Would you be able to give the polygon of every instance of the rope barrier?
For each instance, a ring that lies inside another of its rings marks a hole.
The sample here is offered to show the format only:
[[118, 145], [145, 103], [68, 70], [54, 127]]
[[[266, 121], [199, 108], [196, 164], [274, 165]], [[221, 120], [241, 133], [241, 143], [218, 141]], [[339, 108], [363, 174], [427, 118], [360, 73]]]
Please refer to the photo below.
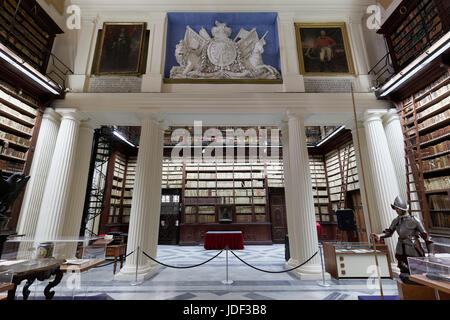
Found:
[[[117, 262], [118, 261], [113, 261], [109, 263], [107, 263], [99, 266], [93, 267], [95, 268], [99, 268], [111, 265]], [[124, 257], [125, 260], [128, 256], [129, 256], [135, 252], [133, 251], [131, 252]]]
[[185, 269], [194, 268], [205, 264], [211, 261], [219, 256], [223, 251], [222, 249], [218, 254], [211, 258], [206, 261], [196, 265], [188, 266], [172, 266], [161, 262], [155, 259], [150, 256], [144, 251], [143, 252], [144, 255], [148, 258], [152, 260], [157, 263], [166, 267], [177, 269]]
[[299, 268], [304, 265], [310, 261], [317, 255], [319, 251], [316, 251], [313, 256], [312, 256], [306, 261], [298, 266], [295, 267], [287, 270], [280, 271], [276, 271], [264, 270], [251, 265], [250, 264], [246, 262], [238, 256], [231, 250], [230, 250], [233, 255], [239, 260], [246, 265], [256, 270], [267, 273], [273, 273], [275, 274], [289, 272]]

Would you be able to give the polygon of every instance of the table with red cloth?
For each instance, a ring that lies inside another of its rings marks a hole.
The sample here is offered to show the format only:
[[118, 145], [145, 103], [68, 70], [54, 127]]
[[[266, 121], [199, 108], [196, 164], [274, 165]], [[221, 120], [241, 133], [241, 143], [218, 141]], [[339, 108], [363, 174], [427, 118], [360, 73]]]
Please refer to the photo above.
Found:
[[240, 250], [244, 249], [244, 244], [243, 235], [242, 231], [210, 231], [205, 234], [204, 241], [204, 248], [207, 250], [220, 250], [224, 249], [228, 246], [229, 250]]

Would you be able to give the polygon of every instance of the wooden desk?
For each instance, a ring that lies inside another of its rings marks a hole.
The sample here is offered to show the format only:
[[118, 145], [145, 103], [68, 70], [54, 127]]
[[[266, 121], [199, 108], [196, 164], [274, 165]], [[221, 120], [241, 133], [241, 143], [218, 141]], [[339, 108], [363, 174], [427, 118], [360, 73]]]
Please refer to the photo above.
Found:
[[106, 257], [114, 257], [114, 268], [113, 272], [115, 275], [116, 271], [116, 267], [118, 258], [120, 257], [120, 268], [124, 267], [123, 266], [124, 258], [126, 253], [126, 249], [127, 245], [125, 244], [121, 244], [117, 245], [108, 245], [106, 248]]
[[409, 276], [410, 280], [411, 280], [429, 287], [433, 288], [435, 291], [436, 299], [439, 300], [443, 299], [444, 300], [449, 300], [450, 298], [450, 284], [445, 282], [438, 281], [432, 280], [426, 277], [426, 275], [411, 275]]
[[77, 273], [81, 273], [89, 270], [98, 266], [102, 264], [107, 260], [103, 259], [90, 259], [90, 260], [80, 265], [74, 264], [62, 264], [60, 268], [63, 273], [69, 273], [67, 272]]
[[36, 280], [43, 281], [50, 278], [53, 274], [56, 278], [46, 286], [44, 290], [44, 294], [47, 300], [51, 300], [56, 292], [50, 290], [55, 287], [60, 283], [64, 273], [60, 269], [61, 264], [65, 263], [65, 260], [50, 258], [41, 259], [31, 260], [7, 266], [0, 266], [0, 272], [11, 271], [13, 274], [12, 282], [14, 286], [8, 292], [7, 300], [14, 300], [17, 287], [23, 280], [27, 280], [27, 281], [22, 291], [24, 301], [28, 299], [30, 293], [29, 288], [34, 282]]

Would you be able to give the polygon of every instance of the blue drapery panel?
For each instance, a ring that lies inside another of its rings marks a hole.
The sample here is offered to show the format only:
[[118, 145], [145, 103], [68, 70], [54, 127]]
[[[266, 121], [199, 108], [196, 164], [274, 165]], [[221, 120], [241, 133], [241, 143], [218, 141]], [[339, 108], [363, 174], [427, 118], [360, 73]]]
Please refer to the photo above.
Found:
[[252, 12], [240, 13], [223, 13], [201, 12], [172, 12], [168, 14], [168, 21], [166, 47], [166, 57], [164, 74], [165, 78], [169, 78], [171, 68], [178, 65], [174, 55], [176, 46], [180, 40], [184, 39], [185, 32], [188, 25], [198, 33], [202, 27], [205, 28], [212, 38], [211, 30], [215, 25], [216, 20], [227, 24], [232, 30], [231, 39], [234, 39], [242, 27], [248, 31], [255, 28], [260, 39], [266, 31], [269, 31], [265, 39], [267, 43], [264, 48], [265, 51], [262, 56], [264, 64], [273, 66], [281, 73], [280, 52], [278, 36], [277, 19], [277, 13], [273, 12], [268, 12], [256, 13]]

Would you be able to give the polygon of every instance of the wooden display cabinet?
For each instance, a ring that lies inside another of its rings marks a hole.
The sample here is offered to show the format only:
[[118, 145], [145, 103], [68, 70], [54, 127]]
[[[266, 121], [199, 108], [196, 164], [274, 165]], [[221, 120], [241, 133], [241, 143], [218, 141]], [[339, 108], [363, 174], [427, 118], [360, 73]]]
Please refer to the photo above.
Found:
[[[334, 279], [349, 278], [367, 278], [374, 275], [375, 270], [370, 270], [371, 266], [376, 265], [375, 258], [375, 252], [369, 243], [339, 243], [323, 242], [323, 250], [326, 270]], [[389, 253], [387, 245], [381, 244], [376, 244], [376, 253], [382, 279], [383, 278], [393, 278]]]

